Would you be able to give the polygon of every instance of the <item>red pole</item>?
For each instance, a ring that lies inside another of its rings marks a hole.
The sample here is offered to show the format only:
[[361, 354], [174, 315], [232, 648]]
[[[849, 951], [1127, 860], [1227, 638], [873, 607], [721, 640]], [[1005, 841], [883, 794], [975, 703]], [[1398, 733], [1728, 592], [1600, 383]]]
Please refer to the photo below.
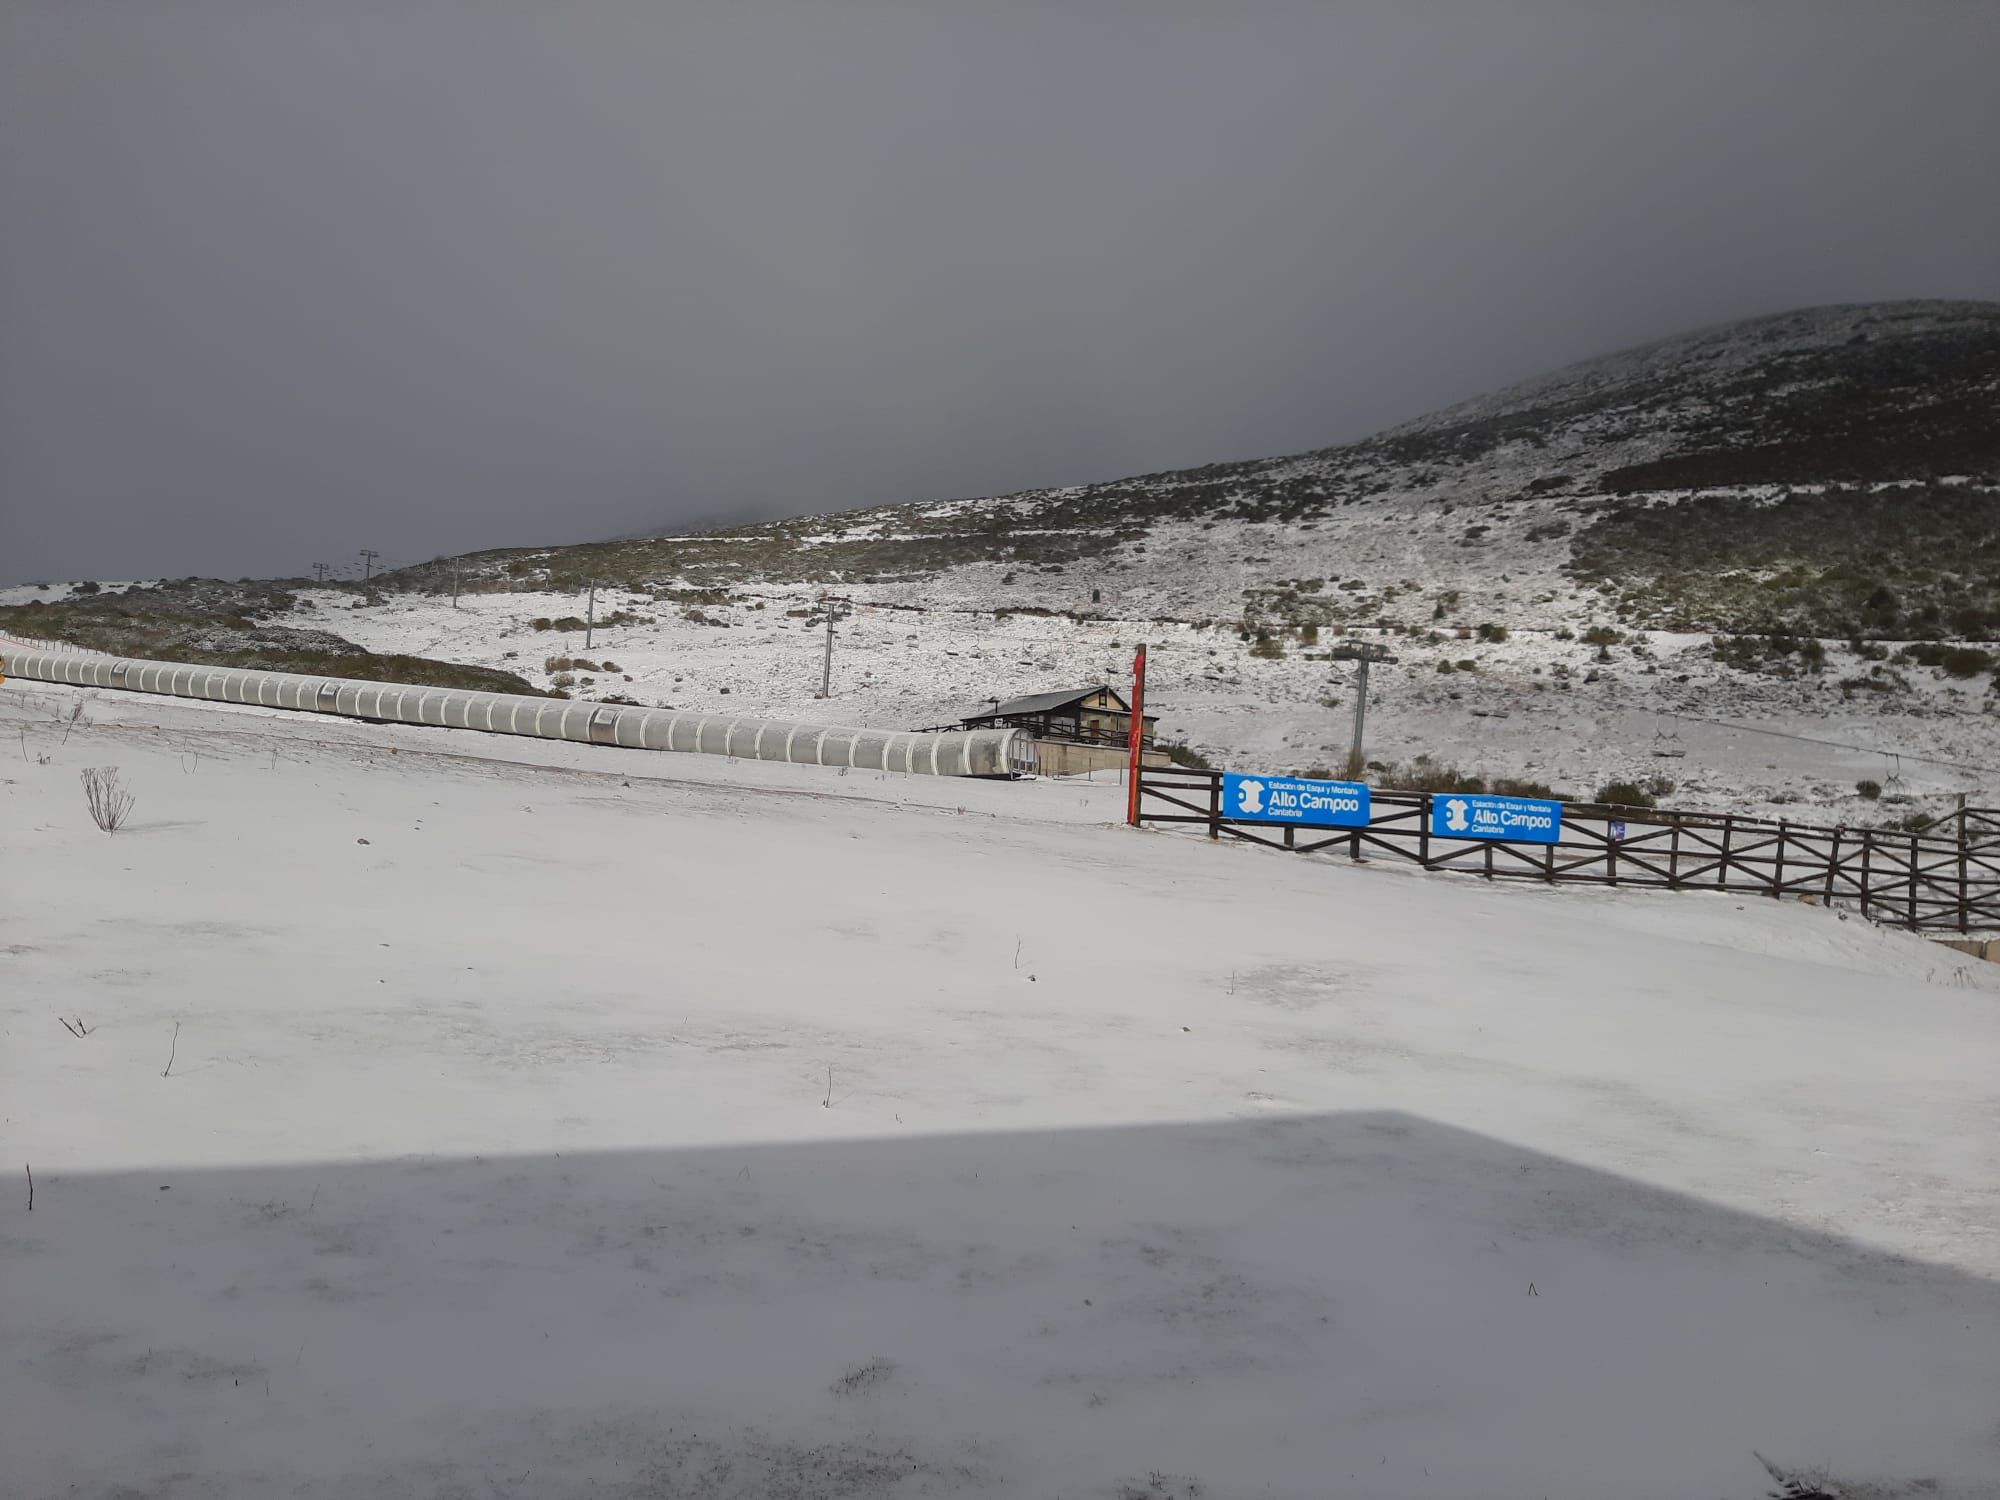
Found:
[[1140, 824], [1140, 783], [1144, 718], [1143, 713], [1147, 647], [1142, 643], [1137, 646], [1134, 662], [1129, 745], [1128, 790], [1128, 824], [1135, 827]]

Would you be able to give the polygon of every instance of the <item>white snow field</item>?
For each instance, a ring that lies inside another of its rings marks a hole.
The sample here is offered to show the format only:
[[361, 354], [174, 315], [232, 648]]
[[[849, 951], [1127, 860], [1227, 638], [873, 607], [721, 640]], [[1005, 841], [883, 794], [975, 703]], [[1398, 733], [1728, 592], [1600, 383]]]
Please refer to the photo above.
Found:
[[[1845, 644], [1827, 643], [1835, 667], [1811, 680], [1758, 679], [1715, 662], [1708, 634], [1643, 633], [1644, 660], [1621, 646], [1617, 665], [1597, 665], [1592, 647], [1555, 638], [1544, 614], [1502, 644], [1458, 640], [1430, 649], [1380, 635], [1401, 657], [1372, 674], [1368, 752], [1394, 761], [1425, 753], [1468, 770], [1533, 777], [1585, 798], [1607, 781], [1669, 774], [1677, 784], [1667, 805], [1866, 824], [1890, 810], [1854, 795], [1858, 779], [1877, 780], [1889, 797], [1938, 813], [1960, 792], [1990, 803], [2000, 762], [2000, 718], [1982, 684], [1956, 684], [1920, 671], [1893, 705], [1843, 696], [1833, 680], [1857, 666]], [[960, 592], [904, 586], [854, 590], [857, 612], [839, 626], [832, 701], [819, 702], [823, 632], [787, 612], [812, 606], [814, 588], [764, 586], [697, 609], [698, 623], [642, 594], [600, 590], [599, 612], [622, 610], [644, 621], [597, 630], [588, 659], [617, 666], [570, 686], [578, 698], [624, 695], [696, 710], [906, 729], [954, 722], [994, 696], [1100, 683], [1128, 686], [1134, 642], [1150, 642], [1149, 704], [1166, 739], [1185, 739], [1228, 768], [1279, 771], [1338, 766], [1350, 743], [1352, 668], [1295, 648], [1284, 660], [1259, 659], [1235, 632], [1168, 621], [1001, 614], [966, 581]], [[407, 652], [522, 672], [539, 688], [552, 683], [545, 664], [585, 653], [582, 633], [534, 631], [532, 619], [580, 612], [582, 599], [546, 592], [467, 595], [455, 610], [448, 599], [414, 593], [363, 605], [332, 591], [304, 591], [307, 609], [292, 622], [328, 628], [378, 652]], [[1436, 662], [1479, 659], [1479, 671], [1439, 674]]]
[[[1749, 1496], [1824, 1473], [1847, 1495], [2000, 1496], [2000, 969], [1809, 906], [1722, 897], [1514, 888], [1123, 829], [1115, 784], [949, 783], [364, 725], [7, 683], [0, 696], [0, 1492], [11, 1497], [902, 1497]], [[77, 776], [114, 765], [138, 800], [121, 833], [91, 826]]]

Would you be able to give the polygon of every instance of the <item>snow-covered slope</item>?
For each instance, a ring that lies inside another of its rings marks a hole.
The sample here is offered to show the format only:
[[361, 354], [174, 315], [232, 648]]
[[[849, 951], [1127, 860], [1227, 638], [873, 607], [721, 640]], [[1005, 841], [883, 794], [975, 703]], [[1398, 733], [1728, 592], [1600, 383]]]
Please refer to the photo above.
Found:
[[[1346, 752], [1351, 670], [1326, 658], [1342, 635], [1388, 643], [1399, 659], [1372, 678], [1370, 758], [1403, 762], [1420, 755], [1585, 796], [1612, 780], [1654, 782], [1681, 806], [1777, 811], [1802, 804], [1819, 820], [1888, 821], [1937, 810], [1956, 793], [2000, 803], [2000, 698], [2000, 305], [1932, 302], [1817, 309], [1691, 334], [1581, 365], [1340, 448], [1022, 495], [873, 509], [708, 534], [483, 553], [395, 572], [369, 588], [297, 589], [298, 609], [244, 602], [274, 650], [334, 635], [372, 649], [518, 673], [537, 687], [701, 709], [905, 728], [947, 723], [999, 697], [1125, 679], [1134, 642], [1148, 641], [1163, 731], [1219, 763], [1268, 771], [1339, 767]], [[826, 589], [855, 602], [838, 635], [832, 701], [818, 701], [823, 635], [812, 612]], [[181, 586], [124, 597], [176, 610], [230, 607]], [[581, 616], [595, 579], [600, 626], [586, 647]], [[10, 593], [0, 604], [60, 598], [61, 588]], [[21, 609], [11, 628], [48, 634]]]
[[1691, 805], [1814, 803], [1826, 817], [1874, 815], [1854, 799], [1858, 782], [1881, 782], [1890, 793], [2000, 795], [2000, 744], [1983, 645], [1950, 677], [1936, 667], [1937, 638], [2000, 639], [2000, 305], [1901, 303], [1810, 310], [1687, 335], [1578, 366], [1338, 449], [1022, 495], [870, 510], [690, 537], [475, 555], [453, 563], [464, 586], [497, 589], [449, 622], [433, 606], [451, 567], [410, 569], [341, 620], [356, 640], [526, 671], [575, 653], [576, 633], [529, 633], [533, 620], [580, 614], [571, 592], [596, 578], [631, 621], [600, 636], [623, 670], [571, 688], [783, 713], [813, 712], [814, 638], [797, 615], [828, 587], [865, 606], [843, 642], [840, 715], [905, 725], [950, 719], [991, 698], [1120, 676], [1135, 639], [1151, 642], [1166, 729], [1215, 759], [1279, 770], [1341, 763], [1348, 674], [1323, 658], [1339, 634], [1387, 641], [1401, 662], [1377, 677], [1374, 752], [1384, 759], [1426, 754], [1587, 794], [1607, 780], [1668, 776]]
[[[879, 508], [687, 537], [472, 555], [458, 563], [462, 575], [504, 581], [807, 581], [866, 584], [911, 602], [1013, 604], [1183, 619], [1429, 623], [1437, 595], [1452, 591], [1472, 617], [1557, 625], [1599, 607], [1575, 598], [1570, 539], [1608, 515], [1691, 496], [1769, 503], [1845, 486], [1864, 494], [1940, 485], [1990, 496], [2000, 484], [2000, 304], [1935, 302], [1814, 309], [1712, 329], [1591, 361], [1338, 448], [1004, 497]], [[1348, 584], [1343, 596], [1284, 602], [1300, 579]], [[435, 566], [407, 576], [432, 582], [443, 573]]]
[[[1114, 786], [956, 785], [362, 725], [102, 694], [69, 726], [71, 691], [7, 684], [0, 731], [22, 754], [0, 780], [0, 1161], [0, 1442], [8, 1496], [936, 1496], [1759, 1496], [1772, 1486], [1756, 1455], [1863, 1495], [2000, 1495], [1991, 1393], [2000, 1386], [2000, 1165], [1993, 1153], [2000, 969], [1812, 907], [1705, 896], [1521, 890], [1119, 829]], [[116, 765], [139, 801], [115, 838], [89, 825], [75, 779], [84, 765]]]

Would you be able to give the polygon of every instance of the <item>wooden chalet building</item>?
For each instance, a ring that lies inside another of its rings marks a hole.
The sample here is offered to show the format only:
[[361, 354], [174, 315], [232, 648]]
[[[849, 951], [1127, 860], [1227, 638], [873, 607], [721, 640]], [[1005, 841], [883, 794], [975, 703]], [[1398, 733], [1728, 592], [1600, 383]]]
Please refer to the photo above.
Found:
[[[1128, 752], [1132, 715], [1129, 703], [1113, 687], [1101, 685], [1035, 694], [1007, 700], [994, 700], [986, 710], [963, 718], [960, 726], [967, 729], [1006, 727], [1027, 730], [1037, 739], [1044, 774], [1065, 774], [1122, 766]], [[1142, 752], [1147, 764], [1166, 763], [1165, 755], [1154, 748], [1157, 715], [1143, 715]]]

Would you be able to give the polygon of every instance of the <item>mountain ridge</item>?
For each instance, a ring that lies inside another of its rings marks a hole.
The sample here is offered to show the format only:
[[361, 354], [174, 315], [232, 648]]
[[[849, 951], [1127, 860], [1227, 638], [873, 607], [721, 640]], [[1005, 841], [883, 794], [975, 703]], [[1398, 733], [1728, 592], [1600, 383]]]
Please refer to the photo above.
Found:
[[[794, 583], [859, 588], [918, 605], [965, 597], [1049, 608], [1258, 623], [1257, 598], [1304, 577], [1363, 585], [1338, 607], [1292, 609], [1322, 625], [1423, 619], [1411, 596], [1444, 594], [1517, 618], [1526, 598], [1615, 586], [1631, 623], [1681, 629], [1790, 630], [1852, 635], [1907, 628], [1908, 621], [1863, 617], [1844, 576], [1789, 591], [1776, 610], [1752, 586], [1689, 590], [1657, 552], [1653, 527], [1637, 553], [1607, 531], [1638, 511], [1708, 502], [1687, 514], [1703, 534], [1772, 531], [1749, 516], [1831, 490], [1853, 493], [1869, 547], [1886, 565], [1868, 589], [1922, 597], [1918, 609], [1981, 613], [1977, 631], [2000, 629], [2000, 530], [1992, 513], [2000, 487], [2000, 304], [1935, 300], [1808, 308], [1702, 329], [1599, 356], [1436, 411], [1349, 444], [1050, 489], [862, 508], [714, 530], [557, 547], [496, 549], [455, 559], [462, 576], [496, 587], [568, 589], [595, 577], [636, 589]], [[1815, 578], [1848, 566], [1852, 537], [1830, 558], [1816, 536], [1825, 506], [1799, 504], [1798, 560]], [[391, 574], [385, 587], [441, 587], [441, 564]], [[1922, 575], [1948, 537], [1947, 557], [1976, 565], [1927, 583]]]

